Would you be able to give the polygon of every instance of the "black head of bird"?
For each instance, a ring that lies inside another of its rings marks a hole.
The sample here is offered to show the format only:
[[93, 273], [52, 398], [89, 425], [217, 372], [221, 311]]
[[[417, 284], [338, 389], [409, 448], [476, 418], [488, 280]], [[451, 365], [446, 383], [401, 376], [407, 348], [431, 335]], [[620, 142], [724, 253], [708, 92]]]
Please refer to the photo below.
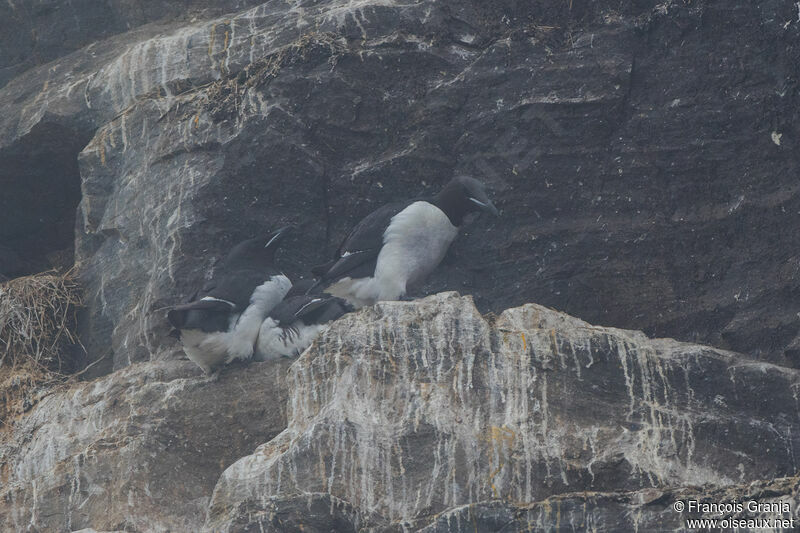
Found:
[[[230, 326], [231, 316], [240, 314], [247, 305], [237, 307], [236, 301], [249, 299], [253, 287], [247, 286], [247, 280], [254, 277], [260, 281], [268, 274], [264, 272], [272, 268], [275, 251], [292, 226], [286, 226], [264, 237], [257, 237], [243, 241], [234, 246], [228, 254], [217, 266], [215, 276], [208, 282], [192, 298], [190, 302], [173, 306], [166, 317], [176, 330], [187, 329], [195, 329], [206, 332], [226, 331]], [[243, 287], [246, 294], [244, 298], [238, 298], [236, 293], [241, 293]]]
[[487, 194], [485, 185], [480, 181], [468, 176], [459, 176], [452, 179], [434, 198], [434, 204], [445, 212], [453, 225], [460, 226], [466, 214], [477, 211], [486, 211], [498, 217], [498, 211], [491, 201]]
[[251, 264], [256, 268], [261, 265], [268, 265], [272, 264], [275, 253], [282, 241], [292, 228], [292, 226], [285, 226], [264, 237], [258, 237], [246, 240], [241, 242], [234, 247], [223, 261], [222, 265], [233, 269], [246, 268]]

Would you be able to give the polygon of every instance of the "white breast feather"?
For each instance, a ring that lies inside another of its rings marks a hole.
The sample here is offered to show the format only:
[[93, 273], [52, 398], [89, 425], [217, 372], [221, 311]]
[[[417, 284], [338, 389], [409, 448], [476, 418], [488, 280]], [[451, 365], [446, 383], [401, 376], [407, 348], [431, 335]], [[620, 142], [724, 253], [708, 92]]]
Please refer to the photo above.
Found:
[[345, 299], [356, 308], [360, 308], [365, 306], [374, 304], [376, 300], [372, 295], [374, 291], [372, 288], [373, 277], [353, 279], [349, 277], [344, 277], [333, 284], [325, 288], [325, 292], [331, 295]]
[[231, 341], [231, 329], [240, 315], [236, 314], [231, 317], [231, 323], [228, 331], [223, 331], [210, 333], [195, 329], [189, 329], [181, 330], [181, 340], [185, 352], [189, 359], [202, 368], [206, 374], [211, 373], [212, 369], [225, 361]]
[[240, 317], [234, 328], [226, 361], [227, 364], [235, 359], [248, 359], [252, 356], [256, 340], [262, 323], [272, 309], [279, 304], [291, 287], [291, 283], [287, 277], [281, 274], [273, 277], [255, 289], [250, 300], [250, 304]]
[[396, 300], [405, 295], [408, 285], [420, 282], [440, 263], [458, 232], [458, 228], [452, 224], [446, 214], [434, 205], [423, 201], [413, 203], [392, 218], [383, 236], [383, 246], [378, 257], [374, 277], [356, 278], [344, 277], [324, 290], [328, 293], [345, 299], [354, 307], [359, 308], [383, 300]]
[[408, 285], [420, 282], [440, 263], [458, 232], [458, 228], [451, 223], [446, 214], [433, 204], [423, 201], [413, 203], [392, 218], [390, 223], [384, 233], [383, 246], [378, 257], [374, 277], [361, 280], [351, 280], [348, 300], [370, 304], [383, 300], [396, 300], [405, 295]]
[[207, 373], [211, 372], [212, 368], [236, 359], [246, 359], [252, 356], [259, 329], [264, 319], [275, 306], [280, 302], [291, 287], [291, 283], [286, 276], [280, 275], [272, 277], [254, 290], [250, 303], [243, 313], [231, 315], [228, 331], [209, 333], [194, 329], [181, 330], [181, 341], [187, 356]]

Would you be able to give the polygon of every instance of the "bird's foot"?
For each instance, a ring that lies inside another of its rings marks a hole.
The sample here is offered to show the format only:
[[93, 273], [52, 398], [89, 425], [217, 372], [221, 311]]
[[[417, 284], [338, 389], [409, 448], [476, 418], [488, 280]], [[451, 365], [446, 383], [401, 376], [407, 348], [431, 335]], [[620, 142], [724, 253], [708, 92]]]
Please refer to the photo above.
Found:
[[252, 350], [249, 354], [245, 355], [229, 354], [224, 363], [224, 365], [228, 365], [238, 360], [245, 361], [249, 361], [252, 357]]
[[204, 376], [204, 381], [208, 383], [213, 383], [218, 381], [221, 368], [222, 367], [218, 367], [215, 371], [212, 366], [201, 366]]

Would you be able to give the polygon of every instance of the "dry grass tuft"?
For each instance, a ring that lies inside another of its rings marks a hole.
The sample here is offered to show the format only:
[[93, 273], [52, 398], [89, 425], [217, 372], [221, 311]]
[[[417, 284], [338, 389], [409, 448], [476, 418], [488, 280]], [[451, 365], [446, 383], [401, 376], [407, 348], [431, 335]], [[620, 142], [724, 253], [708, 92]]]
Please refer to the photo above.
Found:
[[15, 367], [24, 364], [54, 373], [61, 373], [71, 368], [71, 361], [65, 361], [64, 346], [78, 343], [74, 331], [76, 310], [81, 304], [80, 290], [72, 272], [60, 273], [51, 271], [10, 280], [0, 285], [0, 367]]
[[10, 428], [16, 418], [26, 412], [57, 385], [65, 382], [66, 374], [74, 369], [75, 361], [70, 360], [67, 347], [78, 343], [74, 332], [76, 309], [82, 304], [79, 287], [71, 271], [62, 274], [54, 271], [24, 277], [16, 278], [0, 284], [0, 431]]

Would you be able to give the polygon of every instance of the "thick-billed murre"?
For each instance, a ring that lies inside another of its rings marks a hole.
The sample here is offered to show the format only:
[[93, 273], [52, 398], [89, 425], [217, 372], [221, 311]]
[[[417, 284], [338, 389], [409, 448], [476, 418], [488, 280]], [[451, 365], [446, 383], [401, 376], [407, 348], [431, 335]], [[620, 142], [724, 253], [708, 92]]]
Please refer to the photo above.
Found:
[[278, 230], [267, 237], [250, 239], [237, 244], [214, 271], [211, 279], [191, 297], [190, 302], [172, 307], [168, 314], [168, 320], [178, 332], [186, 355], [208, 374], [215, 369], [236, 359], [247, 359], [252, 356], [256, 339], [263, 320], [275, 306], [279, 304], [291, 287], [290, 280], [273, 266], [275, 250], [290, 227], [286, 227]]
[[261, 325], [253, 360], [263, 361], [285, 357], [295, 357], [304, 351], [323, 330], [327, 328], [328, 324], [354, 309], [346, 302], [339, 298], [324, 294], [303, 294], [312, 284], [303, 285], [301, 281], [290, 290], [284, 300], [273, 309]]
[[364, 218], [350, 233], [339, 248], [334, 260], [312, 270], [320, 278], [314, 288], [323, 287], [326, 293], [343, 298], [356, 308], [383, 300], [396, 300], [404, 296], [409, 287], [419, 283], [441, 262], [467, 214], [474, 211], [498, 212], [486, 194], [484, 183], [467, 176], [460, 176], [453, 179], [436, 195], [430, 198], [420, 198], [387, 204]]

